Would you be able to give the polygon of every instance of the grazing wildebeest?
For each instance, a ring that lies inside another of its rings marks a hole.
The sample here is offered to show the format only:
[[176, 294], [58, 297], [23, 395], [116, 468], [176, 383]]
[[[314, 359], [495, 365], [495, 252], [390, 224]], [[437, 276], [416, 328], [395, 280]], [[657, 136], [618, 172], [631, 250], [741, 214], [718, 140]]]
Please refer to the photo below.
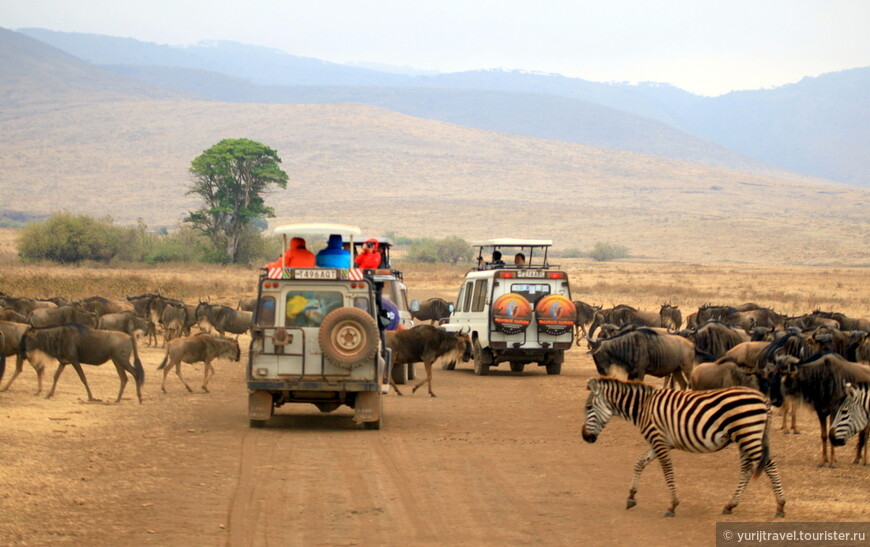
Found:
[[685, 329], [679, 333], [692, 341], [698, 349], [719, 358], [725, 355], [727, 351], [743, 342], [749, 341], [749, 337], [745, 332], [736, 330], [720, 322], [713, 320], [706, 323], [694, 329]]
[[138, 336], [150, 336], [154, 326], [148, 319], [141, 317], [132, 312], [129, 311], [120, 313], [110, 313], [100, 316], [97, 329], [124, 332], [134, 338]]
[[223, 337], [216, 337], [206, 333], [201, 333], [196, 335], [172, 339], [167, 345], [166, 354], [158, 369], [164, 371], [161, 389], [166, 394], [165, 383], [169, 372], [175, 367], [177, 375], [187, 390], [192, 393], [192, 390], [182, 377], [181, 370], [181, 363], [190, 363], [203, 362], [205, 366], [202, 386], [203, 392], [209, 393], [207, 386], [209, 379], [214, 376], [215, 371], [211, 363], [214, 359], [225, 358], [236, 362], [240, 360], [240, 347], [236, 340]]
[[421, 321], [430, 321], [430, 326], [435, 324], [440, 320], [450, 317], [450, 303], [440, 298], [432, 298], [420, 303], [420, 309], [417, 311], [410, 311], [412, 318]]
[[[4, 343], [2, 347], [2, 352], [4, 356], [17, 355], [20, 341], [24, 334], [31, 326], [27, 324], [14, 322], [0, 321], [0, 331], [4, 336]], [[43, 380], [43, 374], [46, 362], [49, 358], [43, 354], [38, 356], [33, 356], [35, 360], [29, 360], [37, 373], [38, 383], [38, 389], [36, 394], [41, 393]], [[18, 375], [22, 372], [23, 364], [23, 360], [16, 360], [16, 368], [12, 376], [4, 387], [0, 391], [4, 391], [8, 390]]]
[[195, 318], [202, 328], [210, 324], [222, 337], [226, 331], [238, 335], [248, 331], [252, 325], [252, 312], [238, 311], [226, 306], [218, 305], [212, 305], [205, 302], [200, 302], [195, 309]]
[[685, 390], [687, 382], [695, 363], [713, 361], [712, 356], [697, 351], [692, 342], [680, 336], [661, 333], [649, 328], [644, 327], [623, 332], [605, 340], [593, 340], [588, 338], [594, 362], [599, 373], [603, 376], [609, 375], [610, 368], [615, 366], [626, 371], [629, 380], [642, 380], [646, 374], [662, 378], [673, 375], [677, 383]]
[[847, 383], [845, 387], [845, 398], [838, 409], [831, 423], [829, 438], [832, 446], [843, 446], [849, 438], [860, 432], [854, 463], [862, 463], [867, 466], [867, 438], [870, 433], [870, 384], [864, 384], [854, 385]]
[[12, 309], [2, 309], [0, 312], [0, 320], [21, 323], [27, 323], [27, 318], [23, 315]]
[[38, 308], [39, 304], [35, 299], [24, 297], [13, 297], [5, 294], [0, 300], [0, 307], [4, 308], [11, 309], [24, 316], [29, 317], [33, 310]]
[[821, 430], [822, 449], [819, 467], [827, 464], [833, 468], [836, 463], [833, 444], [828, 457], [827, 443], [829, 427], [828, 421], [836, 412], [845, 397], [844, 383], [870, 383], [870, 366], [863, 365], [847, 361], [836, 353], [824, 353], [811, 356], [797, 363], [789, 363], [782, 371], [782, 387], [784, 394], [798, 396], [811, 405], [816, 412]]
[[695, 453], [716, 452], [733, 442], [738, 445], [740, 456], [740, 479], [735, 493], [722, 512], [729, 515], [739, 502], [755, 466], [755, 478], [765, 471], [771, 481], [777, 505], [775, 517], [784, 517], [785, 500], [777, 468], [769, 453], [769, 402], [762, 394], [750, 388], [740, 387], [697, 392], [689, 391], [659, 390], [647, 384], [610, 378], [598, 378], [589, 380], [582, 437], [585, 441], [593, 444], [614, 414], [638, 426], [651, 448], [636, 462], [627, 502], [627, 510], [636, 505], [635, 497], [641, 473], [652, 460], [657, 459], [661, 465], [671, 497], [671, 503], [664, 516], [673, 517], [678, 501], [669, 450], [677, 449]]
[[[467, 361], [468, 357], [467, 350], [470, 346], [471, 342], [467, 334], [449, 332], [443, 329], [429, 325], [419, 325], [408, 330], [386, 331], [386, 338], [387, 346], [392, 349], [392, 359], [393, 365], [405, 365], [419, 362], [423, 362], [426, 372], [426, 378], [417, 383], [412, 390], [412, 394], [424, 383], [428, 384], [428, 393], [435, 398], [431, 385], [433, 363], [439, 360], [446, 362], [455, 362], [461, 359]], [[398, 395], [403, 395], [392, 380], [392, 375], [390, 375], [392, 386]]]
[[98, 316], [94, 313], [74, 305], [69, 305], [60, 307], [41, 309], [36, 309], [30, 314], [30, 324], [35, 327], [43, 327], [59, 325], [70, 323], [78, 323], [92, 328], [96, 328], [98, 323]]
[[[110, 360], [114, 363], [120, 380], [120, 388], [115, 403], [120, 402], [127, 382], [125, 371], [131, 373], [135, 380], [138, 400], [141, 404], [141, 387], [144, 381], [144, 370], [138, 355], [135, 340], [125, 333], [92, 329], [83, 325], [73, 323], [65, 325], [30, 329], [23, 335], [19, 344], [18, 361], [27, 358], [32, 361], [38, 351], [58, 360], [59, 364], [54, 376], [53, 384], [46, 398], [53, 397], [60, 375], [68, 363], [73, 366], [86, 389], [89, 401], [96, 401], [91, 392], [82, 368], [80, 364], [100, 365]], [[133, 364], [129, 363], [132, 356]]]

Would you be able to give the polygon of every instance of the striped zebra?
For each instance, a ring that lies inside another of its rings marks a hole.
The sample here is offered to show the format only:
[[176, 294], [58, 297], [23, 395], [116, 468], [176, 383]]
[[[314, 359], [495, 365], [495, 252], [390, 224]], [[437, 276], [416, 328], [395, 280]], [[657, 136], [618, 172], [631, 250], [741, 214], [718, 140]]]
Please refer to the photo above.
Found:
[[585, 441], [593, 443], [614, 414], [633, 423], [639, 427], [650, 448], [636, 463], [627, 501], [627, 510], [636, 505], [635, 496], [641, 472], [654, 458], [660, 461], [671, 497], [671, 504], [664, 516], [673, 516], [678, 502], [672, 464], [669, 452], [674, 448], [695, 453], [706, 453], [718, 451], [733, 442], [737, 443], [740, 451], [740, 481], [733, 496], [722, 512], [727, 515], [737, 506], [755, 465], [755, 478], [764, 470], [771, 480], [777, 504], [776, 517], [783, 517], [785, 500], [777, 467], [770, 458], [768, 436], [770, 403], [760, 392], [744, 387], [736, 387], [698, 392], [688, 391], [662, 390], [638, 381], [625, 381], [613, 378], [594, 378], [587, 383], [590, 393], [585, 406], [585, 422], [581, 433]]
[[846, 397], [839, 407], [829, 429], [829, 438], [832, 446], [843, 446], [847, 440], [857, 433], [861, 432], [854, 463], [860, 463], [863, 447], [863, 464], [867, 465], [867, 436], [870, 425], [870, 384], [859, 384], [854, 386], [848, 382], [845, 387]]

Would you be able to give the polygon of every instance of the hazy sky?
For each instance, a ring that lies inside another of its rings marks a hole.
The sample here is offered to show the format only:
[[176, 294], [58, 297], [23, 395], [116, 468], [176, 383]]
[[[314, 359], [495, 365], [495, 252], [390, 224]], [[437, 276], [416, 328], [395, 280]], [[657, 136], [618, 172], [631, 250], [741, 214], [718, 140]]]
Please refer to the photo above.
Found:
[[291, 54], [338, 62], [371, 62], [447, 72], [491, 68], [518, 69], [557, 73], [595, 81], [664, 81], [698, 94], [717, 95], [733, 90], [769, 88], [828, 72], [870, 65], [870, 0], [525, 0], [235, 0], [0, 0], [0, 27], [11, 29], [36, 27], [54, 30], [112, 35], [165, 44], [186, 45], [205, 40], [229, 40], [276, 48]]

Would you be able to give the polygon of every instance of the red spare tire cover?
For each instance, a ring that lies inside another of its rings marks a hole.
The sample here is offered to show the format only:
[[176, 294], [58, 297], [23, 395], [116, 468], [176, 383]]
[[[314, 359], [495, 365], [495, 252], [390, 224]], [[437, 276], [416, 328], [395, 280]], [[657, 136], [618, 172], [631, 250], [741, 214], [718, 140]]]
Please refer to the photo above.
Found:
[[531, 322], [533, 312], [533, 308], [526, 298], [519, 294], [513, 293], [508, 293], [499, 297], [492, 305], [492, 318], [494, 325], [497, 330], [506, 334], [517, 334], [524, 331], [528, 327]]
[[547, 295], [539, 300], [535, 307], [535, 313], [539, 331], [556, 336], [569, 332], [573, 327], [575, 323], [577, 315], [576, 308], [571, 300], [562, 295]]

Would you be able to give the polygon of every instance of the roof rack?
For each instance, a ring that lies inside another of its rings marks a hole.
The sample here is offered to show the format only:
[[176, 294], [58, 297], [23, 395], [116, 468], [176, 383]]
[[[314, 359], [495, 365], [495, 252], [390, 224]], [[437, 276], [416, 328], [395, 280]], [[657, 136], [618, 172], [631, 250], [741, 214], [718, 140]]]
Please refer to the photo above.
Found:
[[[475, 270], [506, 269], [543, 269], [556, 268], [559, 266], [549, 264], [547, 257], [548, 250], [553, 244], [552, 240], [505, 238], [497, 238], [472, 242], [472, 247], [478, 248], [478, 264]], [[517, 265], [509, 263], [495, 267], [490, 263], [484, 262], [484, 250], [491, 252], [503, 249], [509, 249], [526, 254], [526, 249], [528, 254], [525, 265]], [[535, 263], [535, 250], [542, 250], [543, 260], [539, 263]]]

